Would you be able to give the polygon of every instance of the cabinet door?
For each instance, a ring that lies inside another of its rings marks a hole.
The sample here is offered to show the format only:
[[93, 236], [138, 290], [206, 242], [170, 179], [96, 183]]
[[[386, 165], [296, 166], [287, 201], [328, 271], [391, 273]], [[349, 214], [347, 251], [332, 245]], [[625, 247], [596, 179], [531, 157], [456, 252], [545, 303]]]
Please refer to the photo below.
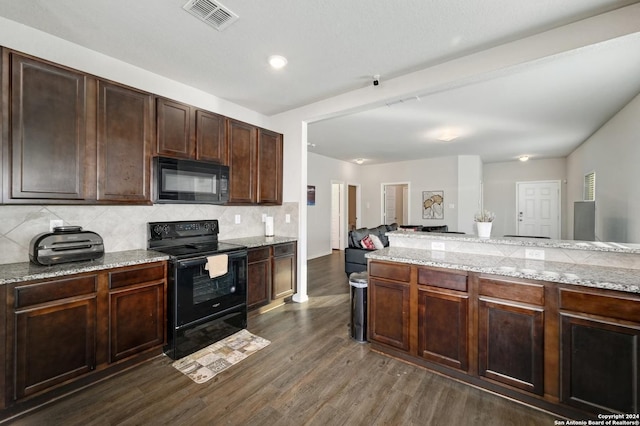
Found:
[[157, 98], [157, 140], [156, 151], [158, 155], [179, 158], [195, 158], [195, 148], [194, 135], [195, 131], [192, 116], [192, 108], [188, 105], [162, 98]]
[[465, 371], [468, 369], [468, 296], [464, 294], [444, 293], [423, 288], [419, 288], [418, 297], [418, 349], [419, 355], [428, 360]]
[[216, 114], [198, 110], [196, 113], [196, 147], [197, 159], [217, 162], [222, 164], [226, 164], [227, 158], [227, 144], [224, 117]]
[[152, 139], [152, 126], [153, 120], [152, 95], [105, 82], [98, 82], [98, 90], [98, 178], [98, 201], [118, 201], [144, 203], [150, 203], [150, 151]]
[[616, 324], [612, 321], [600, 320], [561, 313], [561, 393], [563, 402], [590, 412], [599, 413], [607, 411], [615, 413], [638, 413], [640, 408], [639, 390], [640, 386], [640, 374], [638, 368], [640, 364], [640, 326], [628, 326]]
[[166, 330], [165, 317], [166, 271], [164, 263], [120, 269], [109, 273], [109, 297], [110, 301], [109, 318], [109, 338], [110, 344], [109, 361], [114, 362], [164, 343]]
[[256, 127], [250, 125], [245, 123], [232, 120], [227, 120], [228, 156], [228, 163], [230, 170], [230, 190], [229, 203], [256, 203]]
[[15, 369], [14, 398], [18, 399], [48, 388], [95, 369], [96, 349], [96, 297], [92, 296], [79, 300], [59, 303], [15, 313]]
[[14, 54], [11, 54], [10, 115], [10, 159], [11, 192], [10, 199], [44, 199], [82, 200], [85, 196], [84, 185], [85, 181], [86, 117], [85, 93], [86, 79], [82, 74]]
[[274, 254], [273, 263], [272, 290], [271, 298], [276, 299], [288, 296], [294, 293], [296, 284], [296, 264], [295, 243], [287, 243], [273, 246], [273, 250]]
[[405, 351], [409, 351], [409, 302], [410, 286], [407, 284], [375, 279], [370, 277], [368, 285], [369, 304], [369, 335], [371, 340], [379, 342]]
[[478, 358], [480, 375], [499, 382], [540, 395], [543, 393], [543, 323], [544, 319], [542, 307], [526, 306], [503, 301], [488, 299], [481, 297], [479, 301], [479, 322], [478, 329], [479, 337]]
[[263, 129], [259, 129], [258, 138], [257, 169], [258, 173], [257, 196], [257, 203], [282, 205], [282, 167], [283, 155], [282, 150], [283, 148], [282, 135]]
[[271, 263], [270, 259], [248, 264], [248, 308], [251, 309], [266, 303], [269, 301], [269, 290], [271, 286]]
[[165, 340], [164, 329], [165, 317], [164, 313], [165, 309], [164, 299], [165, 287], [163, 282], [145, 285], [110, 293], [110, 362], [114, 362], [159, 345], [163, 344]]

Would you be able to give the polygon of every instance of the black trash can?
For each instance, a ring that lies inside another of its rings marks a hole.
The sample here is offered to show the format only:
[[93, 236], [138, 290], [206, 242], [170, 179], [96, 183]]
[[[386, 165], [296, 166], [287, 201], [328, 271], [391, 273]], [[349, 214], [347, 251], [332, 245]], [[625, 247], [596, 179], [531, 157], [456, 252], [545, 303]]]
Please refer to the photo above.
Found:
[[354, 272], [349, 276], [351, 309], [350, 335], [354, 340], [361, 342], [367, 342], [367, 296], [368, 276], [367, 272]]

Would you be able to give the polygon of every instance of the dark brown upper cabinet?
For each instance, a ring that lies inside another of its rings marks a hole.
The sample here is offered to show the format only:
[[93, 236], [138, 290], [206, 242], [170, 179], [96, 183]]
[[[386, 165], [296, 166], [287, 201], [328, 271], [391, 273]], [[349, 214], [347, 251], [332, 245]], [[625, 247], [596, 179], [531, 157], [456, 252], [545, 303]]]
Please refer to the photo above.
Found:
[[257, 188], [257, 202], [261, 204], [282, 204], [282, 173], [283, 151], [283, 144], [282, 135], [265, 129], [259, 129], [258, 135], [257, 162], [257, 171], [258, 175]]
[[96, 77], [11, 51], [2, 49], [2, 92], [3, 202], [18, 204], [150, 204], [150, 163], [154, 126], [153, 98], [150, 94], [101, 80]]
[[278, 205], [282, 204], [282, 172], [283, 146], [282, 135], [239, 121], [227, 119], [228, 163], [230, 167], [230, 191], [229, 204], [269, 204]]
[[163, 98], [157, 98], [157, 140], [156, 151], [158, 155], [176, 158], [196, 159], [216, 162], [225, 164], [227, 156], [224, 117], [213, 113], [198, 109], [192, 106]]
[[251, 204], [255, 203], [257, 199], [256, 194], [256, 163], [257, 159], [256, 148], [257, 128], [249, 124], [234, 120], [227, 120], [228, 150], [228, 163], [230, 170], [230, 190], [229, 203], [240, 204]]
[[10, 155], [5, 158], [6, 173], [11, 177], [5, 184], [5, 202], [32, 202], [36, 200], [82, 200], [86, 199], [85, 182], [86, 177], [85, 160], [87, 152], [87, 77], [81, 73], [5, 51], [3, 65], [9, 68], [10, 79], [8, 92], [10, 113], [4, 112], [3, 116], [8, 123]]
[[151, 149], [153, 138], [153, 97], [149, 94], [106, 82], [98, 82], [98, 93], [97, 174], [97, 201], [146, 202], [150, 200], [150, 169]]

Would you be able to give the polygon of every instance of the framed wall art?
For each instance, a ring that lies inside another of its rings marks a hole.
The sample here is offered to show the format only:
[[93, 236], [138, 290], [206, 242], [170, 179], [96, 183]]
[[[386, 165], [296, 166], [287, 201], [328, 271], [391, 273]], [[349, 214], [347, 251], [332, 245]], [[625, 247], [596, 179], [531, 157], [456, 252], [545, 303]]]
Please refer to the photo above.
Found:
[[444, 193], [443, 189], [438, 191], [422, 191], [423, 211], [422, 219], [444, 219]]

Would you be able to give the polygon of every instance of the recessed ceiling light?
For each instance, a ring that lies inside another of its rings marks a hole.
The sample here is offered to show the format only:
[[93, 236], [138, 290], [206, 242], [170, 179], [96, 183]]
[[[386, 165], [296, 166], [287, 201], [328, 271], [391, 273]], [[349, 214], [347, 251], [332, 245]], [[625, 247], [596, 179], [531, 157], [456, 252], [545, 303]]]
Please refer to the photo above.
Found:
[[523, 155], [519, 157], [519, 159], [521, 162], [525, 162], [528, 161], [529, 157], [530, 156], [524, 155]]
[[286, 66], [288, 62], [286, 58], [282, 56], [278, 55], [274, 55], [270, 56], [268, 61], [269, 61], [270, 66], [275, 69], [280, 69]]
[[356, 159], [354, 160], [357, 164], [362, 165], [365, 160], [361, 158]]
[[437, 138], [439, 140], [448, 142], [459, 137], [459, 132], [454, 129], [446, 129], [441, 132]]

